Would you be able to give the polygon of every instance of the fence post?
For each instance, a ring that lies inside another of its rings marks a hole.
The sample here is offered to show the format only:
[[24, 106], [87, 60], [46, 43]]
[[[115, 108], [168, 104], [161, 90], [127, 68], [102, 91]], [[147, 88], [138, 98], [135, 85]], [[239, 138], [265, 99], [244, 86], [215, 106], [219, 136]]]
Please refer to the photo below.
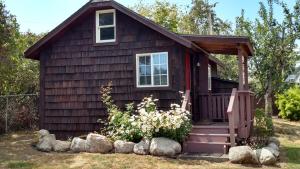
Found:
[[5, 131], [7, 134], [8, 130], [8, 96], [6, 99], [6, 108], [5, 121]]

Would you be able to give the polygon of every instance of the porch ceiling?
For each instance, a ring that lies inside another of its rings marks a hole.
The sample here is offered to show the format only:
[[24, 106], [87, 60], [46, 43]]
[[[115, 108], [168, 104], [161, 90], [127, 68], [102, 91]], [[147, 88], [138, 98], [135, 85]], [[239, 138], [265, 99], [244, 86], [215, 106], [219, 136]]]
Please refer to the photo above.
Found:
[[215, 54], [221, 54], [238, 55], [238, 48], [241, 46], [247, 54], [248, 56], [252, 56], [253, 54], [253, 48], [248, 37], [242, 36], [230, 36], [210, 35], [180, 35], [183, 37], [193, 42], [203, 49], [210, 53]]

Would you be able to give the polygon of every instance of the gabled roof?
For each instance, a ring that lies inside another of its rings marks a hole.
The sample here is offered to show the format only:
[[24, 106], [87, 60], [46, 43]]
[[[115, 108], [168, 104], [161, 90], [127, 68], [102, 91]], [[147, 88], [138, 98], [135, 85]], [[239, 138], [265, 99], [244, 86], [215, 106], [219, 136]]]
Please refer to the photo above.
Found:
[[79, 20], [88, 14], [96, 9], [104, 9], [113, 8], [123, 13], [145, 25], [150, 28], [162, 34], [180, 44], [186, 47], [200, 50], [206, 53], [207, 52], [203, 50], [195, 44], [181, 36], [169, 31], [161, 26], [150, 20], [138, 14], [118, 3], [112, 0], [91, 0], [63, 22], [32, 46], [25, 51], [25, 58], [38, 59], [41, 50], [45, 45], [54, 40], [62, 34], [69, 28], [72, 26], [75, 21]]
[[196, 50], [201, 51], [209, 56], [209, 59], [222, 67], [222, 63], [209, 53], [235, 54], [236, 54], [236, 47], [241, 44], [250, 57], [254, 53], [250, 42], [247, 37], [227, 36], [213, 36], [191, 35], [184, 35], [176, 34], [167, 30], [167, 29], [144, 17], [131, 10], [116, 2], [112, 0], [91, 0], [82, 7], [63, 22], [51, 31], [32, 46], [25, 51], [25, 57], [28, 58], [39, 60], [39, 53], [50, 43], [54, 41], [64, 33], [70, 28], [78, 21], [79, 21], [89, 14], [99, 9], [109, 9], [113, 8], [120, 12], [121, 12], [150, 28], [158, 32], [180, 44], [187, 48]]

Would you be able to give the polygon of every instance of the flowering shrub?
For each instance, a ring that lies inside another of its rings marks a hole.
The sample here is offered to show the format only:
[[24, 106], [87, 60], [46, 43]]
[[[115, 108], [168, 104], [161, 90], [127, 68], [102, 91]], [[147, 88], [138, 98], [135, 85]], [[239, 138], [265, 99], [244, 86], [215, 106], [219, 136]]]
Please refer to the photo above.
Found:
[[187, 135], [191, 128], [190, 114], [188, 111], [181, 109], [179, 105], [175, 104], [171, 104], [170, 108], [171, 109], [167, 111], [157, 110], [156, 102], [159, 100], [153, 98], [152, 96], [144, 98], [141, 103], [137, 105], [136, 115], [133, 115], [133, 104], [127, 104], [125, 112], [121, 111], [113, 102], [111, 95], [111, 84], [107, 87], [102, 87], [101, 90], [102, 97], [101, 98], [107, 109], [109, 114], [107, 128], [107, 134], [114, 139], [118, 139], [138, 142], [142, 137], [150, 139], [153, 137], [165, 137], [181, 142]]
[[190, 115], [188, 111], [181, 109], [179, 105], [175, 104], [171, 104], [170, 110], [166, 111], [157, 110], [155, 102], [159, 101], [151, 96], [143, 99], [143, 101], [138, 105], [138, 109], [137, 111], [138, 115], [131, 117], [130, 121], [132, 121], [132, 125], [137, 126], [141, 131], [143, 136], [147, 138], [158, 137], [165, 137], [181, 142], [187, 135], [191, 128], [191, 122], [189, 116]]
[[119, 107], [115, 105], [113, 100], [111, 96], [111, 89], [112, 91], [111, 84], [112, 86], [111, 81], [106, 87], [102, 86], [100, 91], [101, 95], [101, 100], [104, 104], [107, 109], [108, 114], [109, 114], [107, 123], [103, 122], [106, 126], [103, 131], [106, 134], [110, 137], [115, 140], [123, 140], [137, 142], [141, 140], [142, 136], [140, 131], [137, 127], [132, 125], [130, 120], [132, 112], [134, 112], [134, 110], [133, 103], [129, 104], [126, 105], [126, 109], [125, 111], [121, 111]]

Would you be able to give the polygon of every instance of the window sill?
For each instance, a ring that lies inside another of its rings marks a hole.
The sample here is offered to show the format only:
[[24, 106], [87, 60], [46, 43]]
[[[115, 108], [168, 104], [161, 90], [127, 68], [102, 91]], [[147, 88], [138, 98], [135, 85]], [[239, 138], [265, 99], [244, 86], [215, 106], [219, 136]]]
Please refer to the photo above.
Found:
[[164, 86], [158, 87], [160, 86], [146, 87], [139, 87], [135, 86], [134, 91], [165, 91], [167, 90], [172, 91], [174, 90], [170, 87], [172, 86]]
[[119, 43], [116, 41], [112, 42], [97, 42], [99, 43], [94, 42], [93, 46], [109, 46], [116, 45]]

